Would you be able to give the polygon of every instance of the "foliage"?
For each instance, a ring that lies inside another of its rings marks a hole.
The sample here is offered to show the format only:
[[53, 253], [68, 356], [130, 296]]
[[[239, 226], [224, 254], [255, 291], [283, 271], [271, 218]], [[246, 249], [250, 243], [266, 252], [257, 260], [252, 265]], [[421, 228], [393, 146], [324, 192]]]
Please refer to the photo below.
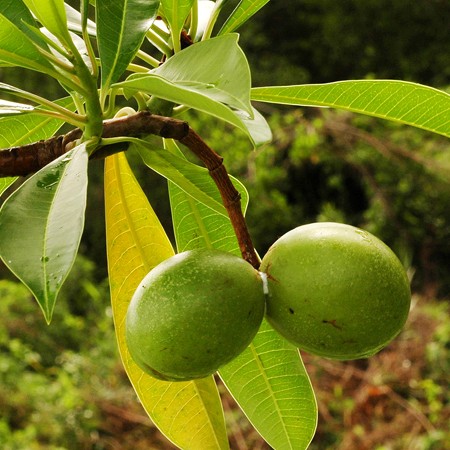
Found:
[[6, 280], [0, 281], [1, 315], [9, 319], [0, 323], [0, 345], [2, 349], [0, 367], [0, 401], [2, 413], [0, 424], [0, 439], [4, 448], [40, 448], [38, 443], [73, 448], [73, 442], [83, 445], [98, 428], [101, 413], [97, 404], [102, 396], [107, 397], [111, 386], [107, 380], [111, 380], [116, 358], [107, 295], [107, 284], [97, 285], [92, 278], [94, 264], [80, 256], [61, 292], [54, 319], [58, 322], [58, 327], [48, 327], [36, 313], [35, 305], [28, 290], [22, 285]]
[[[244, 216], [249, 198], [242, 183], [228, 177], [220, 159], [193, 130], [173, 117], [191, 108], [240, 132], [254, 148], [271, 141], [272, 132], [265, 118], [250, 101], [301, 106], [329, 106], [406, 124], [449, 137], [450, 96], [442, 90], [403, 81], [363, 80], [314, 85], [252, 87], [250, 68], [235, 31], [266, 4], [267, 0], [243, 0], [225, 17], [227, 2], [135, 0], [110, 5], [107, 1], [97, 0], [93, 6], [86, 0], [81, 1], [79, 13], [61, 0], [18, 0], [0, 4], [0, 64], [37, 71], [58, 82], [68, 97], [52, 101], [42, 95], [0, 82], [0, 91], [25, 103], [0, 101], [0, 143], [2, 147], [20, 146], [13, 152], [1, 152], [3, 161], [13, 161], [11, 170], [0, 184], [0, 190], [13, 189], [0, 210], [0, 254], [4, 263], [34, 295], [48, 322], [64, 323], [66, 315], [58, 316], [56, 301], [76, 259], [84, 226], [89, 159], [107, 155], [104, 181], [108, 275], [116, 334], [123, 365], [146, 412], [170, 441], [182, 448], [229, 448], [223, 413], [214, 376], [176, 384], [159, 381], [142, 372], [130, 357], [124, 337], [124, 320], [131, 296], [146, 273], [174, 253], [173, 246], [122, 152], [128, 149], [138, 152], [143, 162], [169, 181], [169, 197], [177, 252], [202, 247], [217, 248], [250, 259], [257, 256], [248, 238]], [[260, 434], [274, 448], [306, 448], [315, 432], [317, 411], [313, 390], [298, 350], [284, 340], [264, 321], [258, 334], [246, 350], [218, 372], [222, 381]], [[11, 339], [8, 349], [27, 365], [42, 364], [29, 348]], [[54, 400], [76, 411], [83, 407], [75, 392], [65, 397], [58, 391]], [[186, 158], [176, 140], [202, 159], [219, 189], [219, 194], [206, 170]], [[61, 139], [48, 139], [25, 148], [24, 143], [50, 138], [63, 124], [75, 128]], [[147, 129], [132, 134], [133, 124], [145, 116]], [[36, 172], [19, 186], [13, 186], [15, 175]], [[64, 384], [65, 371], [58, 372], [57, 390]], [[426, 386], [430, 403], [437, 397], [435, 389]], [[14, 172], [28, 163], [32, 166], [24, 172]], [[100, 297], [93, 285], [87, 285], [96, 298]], [[148, 110], [166, 117], [145, 114]], [[95, 22], [89, 19], [89, 12], [94, 12]], [[215, 26], [220, 16], [223, 26]], [[242, 197], [242, 209], [236, 199]]]
[[450, 6], [447, 2], [436, 0], [417, 0], [412, 3], [406, 0], [391, 1], [387, 0], [349, 0], [337, 2], [332, 0], [299, 0], [281, 5], [276, 2], [269, 2], [247, 26], [242, 29], [242, 45], [249, 57], [256, 85], [326, 82], [349, 79], [371, 78], [412, 80], [434, 86], [444, 86], [450, 84], [450, 74], [446, 56], [449, 52], [449, 29], [445, 20], [450, 13]]
[[[172, 448], [145, 418], [117, 359], [106, 283], [99, 285], [94, 280], [94, 263], [78, 257], [74, 268], [61, 292], [54, 318], [60, 326], [47, 326], [37, 312], [30, 294], [18, 283], [4, 280], [0, 282], [1, 303], [0, 340], [1, 353], [0, 368], [0, 403], [2, 411], [0, 434], [3, 449], [77, 449], [81, 447], [103, 450], [115, 445], [125, 450], [156, 448]], [[405, 331], [391, 346], [366, 362], [339, 362], [303, 355], [321, 406], [317, 434], [310, 449], [344, 449], [346, 443], [355, 447], [375, 448], [382, 445], [403, 448], [413, 442], [416, 448], [427, 449], [442, 448], [448, 439], [445, 431], [450, 412], [447, 392], [450, 333], [448, 307], [445, 303], [419, 300], [414, 307]], [[220, 386], [232, 448], [242, 450], [267, 448], [224, 388]]]

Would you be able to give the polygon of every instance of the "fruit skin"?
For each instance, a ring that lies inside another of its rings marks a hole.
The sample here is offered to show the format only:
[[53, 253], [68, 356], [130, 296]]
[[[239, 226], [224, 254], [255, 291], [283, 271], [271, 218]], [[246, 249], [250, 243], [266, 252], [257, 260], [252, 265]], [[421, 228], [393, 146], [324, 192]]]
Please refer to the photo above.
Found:
[[401, 330], [406, 320], [410, 305], [410, 287], [405, 271], [395, 254], [379, 239], [367, 232], [349, 225], [323, 222], [301, 226], [287, 233], [274, 243], [264, 257], [260, 269], [268, 275], [267, 319], [276, 330], [294, 345], [313, 354], [335, 359], [352, 359], [363, 358], [373, 355], [390, 342]]
[[206, 377], [234, 358], [250, 344], [258, 330], [264, 316], [265, 300], [262, 281], [259, 272], [241, 258], [221, 251], [205, 249], [198, 249], [175, 255], [151, 270], [142, 281], [133, 296], [127, 312], [126, 323], [126, 337], [129, 350], [133, 359], [144, 371], [161, 380], [180, 381]]

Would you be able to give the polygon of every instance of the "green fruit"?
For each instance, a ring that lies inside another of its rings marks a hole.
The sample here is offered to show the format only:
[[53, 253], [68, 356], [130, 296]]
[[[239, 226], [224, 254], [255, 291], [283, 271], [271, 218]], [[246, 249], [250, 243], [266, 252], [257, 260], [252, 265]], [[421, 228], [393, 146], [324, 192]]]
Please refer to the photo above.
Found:
[[206, 377], [237, 356], [250, 344], [258, 330], [264, 316], [265, 302], [262, 280], [258, 271], [241, 258], [221, 251], [204, 249], [198, 249], [175, 255], [154, 268], [141, 282], [132, 299], [127, 312], [126, 325], [126, 339], [131, 356], [144, 371], [161, 380], [180, 381]]
[[410, 289], [408, 279], [400, 262], [392, 251], [376, 237], [365, 231], [348, 225], [333, 223], [315, 223], [299, 227], [287, 233], [274, 243], [263, 259], [260, 270], [267, 274], [269, 294], [267, 301], [267, 320], [279, 333], [296, 346], [313, 354], [338, 359], [356, 359], [370, 356], [385, 346], [400, 332], [406, 320], [410, 305]]

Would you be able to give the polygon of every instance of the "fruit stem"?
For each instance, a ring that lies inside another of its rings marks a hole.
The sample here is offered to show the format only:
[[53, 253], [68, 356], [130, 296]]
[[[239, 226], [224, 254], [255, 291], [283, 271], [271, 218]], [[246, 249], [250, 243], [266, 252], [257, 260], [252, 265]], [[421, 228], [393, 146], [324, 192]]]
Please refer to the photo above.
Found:
[[240, 249], [243, 259], [250, 263], [257, 270], [260, 265], [260, 260], [254, 248], [252, 241], [241, 206], [241, 195], [234, 186], [223, 163], [223, 158], [205, 143], [205, 141], [190, 127], [187, 135], [178, 141], [183, 144], [203, 162], [217, 186], [221, 195], [223, 203], [226, 209], [238, 241]]

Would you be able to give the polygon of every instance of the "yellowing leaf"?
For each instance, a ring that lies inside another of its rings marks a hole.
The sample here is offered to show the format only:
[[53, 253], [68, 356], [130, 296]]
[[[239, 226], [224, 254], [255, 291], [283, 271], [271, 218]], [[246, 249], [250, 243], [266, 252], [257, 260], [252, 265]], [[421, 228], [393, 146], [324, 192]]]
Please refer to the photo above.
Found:
[[121, 153], [107, 158], [105, 164], [105, 195], [106, 229], [109, 277], [114, 320], [119, 349], [126, 372], [143, 406], [154, 423], [173, 443], [184, 450], [191, 449], [206, 450], [229, 449], [222, 407], [215, 382], [213, 377], [187, 382], [167, 382], [156, 380], [142, 371], [132, 360], [127, 348], [125, 338], [125, 319], [128, 305], [135, 290], [142, 279], [153, 267], [174, 254], [173, 249], [157, 217], [135, 178], [124, 155]]

